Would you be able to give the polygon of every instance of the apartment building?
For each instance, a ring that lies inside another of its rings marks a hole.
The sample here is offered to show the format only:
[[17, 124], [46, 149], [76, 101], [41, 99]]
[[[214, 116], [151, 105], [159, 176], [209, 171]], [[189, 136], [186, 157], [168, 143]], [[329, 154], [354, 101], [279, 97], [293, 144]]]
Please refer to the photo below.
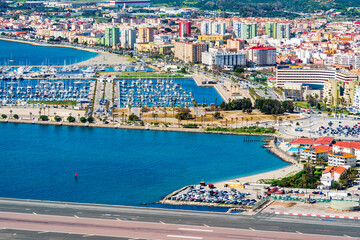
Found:
[[276, 48], [272, 47], [256, 46], [250, 48], [248, 54], [248, 60], [254, 64], [256, 66], [272, 66], [276, 65]]
[[329, 153], [328, 156], [328, 164], [331, 166], [341, 166], [345, 167], [350, 166], [356, 166], [356, 156], [350, 153], [343, 152], [339, 151], [341, 152], [337, 152]]
[[225, 35], [226, 33], [226, 26], [225, 22], [208, 21], [204, 21], [202, 22], [201, 23], [201, 28], [200, 26], [201, 34], [204, 35]]
[[140, 27], [138, 31], [138, 42], [141, 43], [145, 43], [154, 42], [154, 28], [150, 27]]
[[119, 28], [115, 27], [111, 28], [106, 28], [105, 31], [105, 38], [104, 40], [105, 46], [110, 47], [114, 47], [120, 43], [120, 33]]
[[179, 37], [190, 37], [191, 35], [191, 22], [187, 21], [182, 21], [180, 22], [179, 23]]
[[246, 55], [245, 53], [235, 52], [225, 52], [218, 51], [214, 52], [203, 52], [202, 55], [202, 63], [212, 68], [215, 66], [218, 66], [227, 70], [232, 70], [236, 67], [242, 67], [246, 66]]
[[323, 158], [325, 162], [328, 158], [328, 151], [325, 150], [320, 148], [310, 147], [312, 148], [301, 149], [300, 152], [300, 160], [303, 161], [309, 162], [316, 163], [319, 161], [319, 158]]
[[323, 95], [323, 99], [325, 99], [327, 104], [332, 106], [339, 105], [350, 105], [354, 104], [355, 90], [359, 84], [357, 76], [349, 73], [341, 72], [337, 72], [334, 79], [329, 79], [324, 82]]
[[201, 62], [202, 58], [202, 57], [201, 53], [207, 51], [208, 47], [207, 43], [199, 42], [190, 42], [186, 41], [188, 42], [176, 42], [174, 45], [174, 56], [179, 59], [182, 60], [187, 63], [188, 62], [192, 62], [197, 63]]
[[233, 33], [235, 38], [239, 38], [244, 40], [248, 39], [252, 39], [256, 37], [257, 35], [257, 24], [255, 23], [248, 23], [238, 22], [234, 22], [233, 27]]
[[136, 30], [134, 29], [122, 29], [120, 32], [120, 39], [121, 47], [125, 48], [134, 49], [134, 46], [136, 42]]
[[245, 45], [245, 41], [240, 39], [231, 39], [227, 40], [227, 46], [226, 44], [227, 49], [238, 51], [242, 50], [243, 48], [244, 50]]

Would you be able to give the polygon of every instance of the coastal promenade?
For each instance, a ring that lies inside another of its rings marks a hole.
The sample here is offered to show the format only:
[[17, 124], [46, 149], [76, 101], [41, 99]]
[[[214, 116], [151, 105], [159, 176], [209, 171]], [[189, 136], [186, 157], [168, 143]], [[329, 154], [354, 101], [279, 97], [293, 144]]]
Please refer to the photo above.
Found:
[[0, 199], [0, 238], [23, 239], [47, 239], [51, 238], [64, 239], [127, 239], [131, 238], [144, 239], [266, 239], [347, 239], [358, 239], [358, 220], [334, 219], [335, 222], [323, 221], [319, 218], [291, 216], [284, 216], [269, 214], [258, 214], [254, 216], [245, 216], [234, 214], [163, 209], [134, 207], [56, 202], [9, 199]]

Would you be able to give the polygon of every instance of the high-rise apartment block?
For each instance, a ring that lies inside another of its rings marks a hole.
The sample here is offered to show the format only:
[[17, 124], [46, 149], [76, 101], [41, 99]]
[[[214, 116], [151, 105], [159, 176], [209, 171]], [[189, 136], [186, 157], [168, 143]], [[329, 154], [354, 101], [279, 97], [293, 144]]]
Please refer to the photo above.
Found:
[[249, 49], [249, 53], [248, 57], [249, 61], [253, 63], [256, 66], [272, 66], [276, 65], [276, 48], [273, 47], [257, 46]]
[[278, 39], [286, 39], [290, 38], [290, 24], [279, 23], [268, 22], [265, 26], [265, 31], [266, 35], [270, 36], [270, 37]]
[[105, 31], [105, 46], [109, 47], [113, 47], [120, 43], [120, 35], [119, 28], [114, 27], [112, 28], [106, 28]]
[[186, 21], [182, 21], [180, 22], [179, 23], [179, 37], [187, 37], [191, 36], [191, 22]]
[[122, 29], [120, 32], [120, 39], [121, 47], [130, 49], [134, 49], [134, 45], [136, 42], [136, 30], [134, 29]]
[[248, 23], [238, 22], [234, 22], [233, 27], [234, 38], [248, 39], [252, 39], [256, 37], [257, 35], [257, 24], [255, 23]]
[[192, 62], [197, 63], [201, 62], [202, 57], [201, 53], [207, 51], [208, 47], [207, 43], [199, 42], [193, 43], [195, 42], [176, 42], [174, 46], [174, 56], [177, 58], [186, 62]]
[[207, 21], [203, 21], [205, 22], [201, 22], [201, 34], [204, 35], [225, 35], [226, 33], [226, 24], [223, 22]]
[[150, 27], [141, 27], [140, 29], [139, 27], [138, 33], [139, 43], [144, 43], [153, 42], [154, 40], [154, 28]]

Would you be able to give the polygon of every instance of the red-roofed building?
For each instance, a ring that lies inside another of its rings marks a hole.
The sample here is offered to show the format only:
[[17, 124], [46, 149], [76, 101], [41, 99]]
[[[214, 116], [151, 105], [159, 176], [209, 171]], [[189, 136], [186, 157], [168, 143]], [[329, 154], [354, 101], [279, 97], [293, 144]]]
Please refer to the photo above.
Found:
[[334, 142], [334, 137], [319, 137], [314, 143], [315, 147], [317, 145], [324, 145], [331, 146]]
[[360, 142], [346, 142], [338, 141], [334, 144], [333, 145], [333, 151], [336, 152], [343, 152], [350, 153], [356, 156], [357, 160], [360, 160]]
[[274, 66], [276, 63], [276, 48], [267, 46], [254, 46], [256, 47], [251, 47], [249, 50], [249, 55], [248, 55], [250, 63], [251, 62], [257, 66]]
[[324, 145], [313, 145], [312, 148], [326, 150], [324, 151], [331, 152], [333, 148], [332, 146]]
[[315, 140], [314, 139], [304, 138], [298, 138], [298, 139], [291, 142], [288, 144], [291, 144], [292, 147], [296, 147], [301, 146], [310, 147], [314, 144]]
[[322, 188], [326, 188], [328, 189], [332, 186], [333, 182], [338, 182], [341, 176], [346, 170], [346, 169], [347, 168], [339, 166], [341, 167], [329, 167], [324, 170], [322, 174], [322, 176], [320, 180], [324, 187]]

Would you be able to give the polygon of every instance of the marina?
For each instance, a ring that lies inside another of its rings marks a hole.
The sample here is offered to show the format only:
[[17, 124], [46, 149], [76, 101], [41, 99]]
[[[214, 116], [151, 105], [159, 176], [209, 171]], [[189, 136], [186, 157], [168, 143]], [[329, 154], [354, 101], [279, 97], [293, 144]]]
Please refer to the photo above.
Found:
[[53, 80], [40, 79], [36, 80], [0, 80], [0, 93], [1, 105], [6, 105], [10, 104], [14, 106], [23, 106], [28, 104], [32, 101], [77, 101], [80, 103], [87, 103], [91, 101], [90, 95], [90, 84], [95, 80], [75, 79], [70, 80], [68, 79], [61, 79]]
[[171, 79], [123, 79], [118, 82], [120, 90], [120, 94], [119, 98], [120, 102], [120, 107], [142, 107], [144, 106], [151, 107], [192, 106], [195, 100], [195, 99], [191, 91], [183, 89], [181, 85], [176, 83]]

